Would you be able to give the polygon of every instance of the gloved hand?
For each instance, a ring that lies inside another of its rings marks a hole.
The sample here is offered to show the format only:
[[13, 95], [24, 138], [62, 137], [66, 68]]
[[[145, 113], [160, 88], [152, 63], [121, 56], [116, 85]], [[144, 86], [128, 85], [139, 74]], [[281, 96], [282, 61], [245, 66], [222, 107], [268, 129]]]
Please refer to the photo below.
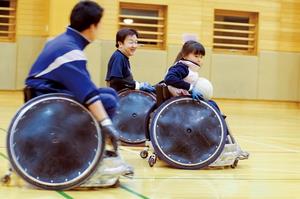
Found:
[[148, 83], [146, 82], [141, 82], [140, 84], [140, 88], [139, 89], [143, 91], [150, 92], [155, 92], [155, 88]]
[[204, 100], [202, 93], [194, 87], [193, 87], [191, 91], [189, 91], [193, 99], [198, 100]]
[[119, 134], [119, 133], [115, 128], [112, 123], [112, 121], [108, 118], [105, 119], [99, 122], [100, 124], [101, 129], [103, 132], [104, 136], [109, 138], [110, 139], [112, 144], [115, 151], [116, 153], [118, 150]]

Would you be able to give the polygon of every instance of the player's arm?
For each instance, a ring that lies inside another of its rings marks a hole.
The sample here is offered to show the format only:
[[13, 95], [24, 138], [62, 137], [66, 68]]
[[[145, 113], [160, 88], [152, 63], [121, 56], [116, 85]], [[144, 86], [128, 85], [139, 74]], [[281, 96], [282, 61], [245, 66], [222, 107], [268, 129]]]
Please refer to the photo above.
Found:
[[164, 80], [167, 85], [170, 85], [177, 88], [188, 90], [188, 91], [192, 89], [191, 87], [193, 87], [189, 83], [183, 80], [188, 74], [189, 72], [187, 68], [183, 64], [179, 64], [181, 65], [178, 65], [171, 67], [168, 71], [167, 75], [166, 75]]
[[110, 84], [111, 87], [116, 89], [117, 90], [126, 89], [124, 88], [132, 89], [136, 89], [136, 81], [130, 79], [126, 79], [117, 77], [111, 77]]
[[88, 106], [88, 108], [96, 119], [99, 121], [102, 121], [108, 118], [108, 116], [101, 101], [99, 100], [96, 101]]

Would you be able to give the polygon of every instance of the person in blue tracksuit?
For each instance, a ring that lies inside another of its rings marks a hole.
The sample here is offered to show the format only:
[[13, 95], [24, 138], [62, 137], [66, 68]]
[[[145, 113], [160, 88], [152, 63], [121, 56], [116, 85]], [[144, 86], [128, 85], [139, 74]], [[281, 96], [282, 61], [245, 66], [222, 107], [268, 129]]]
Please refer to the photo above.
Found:
[[116, 44], [117, 50], [113, 54], [109, 60], [107, 72], [106, 79], [108, 86], [112, 87], [117, 91], [127, 88], [128, 89], [137, 89], [142, 90], [148, 92], [153, 92], [156, 90], [148, 83], [135, 81], [132, 74], [129, 59], [129, 57], [133, 56], [137, 48], [138, 44], [138, 33], [135, 29], [123, 28], [117, 32], [116, 37]]
[[34, 63], [25, 82], [26, 86], [32, 88], [37, 96], [49, 93], [65, 93], [73, 95], [76, 100], [87, 107], [99, 122], [103, 132], [110, 136], [114, 142], [115, 147], [117, 147], [118, 132], [114, 127], [110, 119], [113, 115], [118, 103], [118, 98], [116, 92], [110, 88], [97, 88], [95, 84], [91, 81], [90, 75], [87, 69], [87, 59], [83, 51], [86, 46], [91, 42], [96, 39], [98, 32], [100, 22], [103, 12], [103, 7], [92, 1], [80, 1], [73, 9], [70, 18], [70, 24], [65, 32], [47, 43], [35, 62]]

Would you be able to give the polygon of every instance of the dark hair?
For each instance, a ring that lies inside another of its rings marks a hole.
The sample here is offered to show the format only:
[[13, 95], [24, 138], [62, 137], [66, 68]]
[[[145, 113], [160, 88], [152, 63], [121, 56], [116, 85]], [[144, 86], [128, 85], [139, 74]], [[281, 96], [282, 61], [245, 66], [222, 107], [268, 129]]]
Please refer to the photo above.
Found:
[[200, 55], [205, 56], [205, 50], [204, 46], [200, 43], [196, 41], [190, 40], [185, 42], [181, 50], [178, 54], [175, 61], [176, 62], [178, 61], [189, 54], [192, 53], [196, 55]]
[[97, 3], [92, 1], [87, 0], [85, 1], [81, 1], [75, 5], [73, 9], [72, 10], [70, 17], [70, 27], [80, 32], [85, 30], [89, 28], [92, 24], [97, 25], [100, 21], [102, 17], [104, 9], [98, 4]]
[[119, 45], [118, 42], [119, 42], [123, 43], [127, 36], [130, 35], [130, 36], [135, 35], [138, 37], [138, 32], [134, 29], [126, 28], [122, 28], [124, 29], [119, 30], [116, 35], [116, 43], [115, 45], [118, 49]]

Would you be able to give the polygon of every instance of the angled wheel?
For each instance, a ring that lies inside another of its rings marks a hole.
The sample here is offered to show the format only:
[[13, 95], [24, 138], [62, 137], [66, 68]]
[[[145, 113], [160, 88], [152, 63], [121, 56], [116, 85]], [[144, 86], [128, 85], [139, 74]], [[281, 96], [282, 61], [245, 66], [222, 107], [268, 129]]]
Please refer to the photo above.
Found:
[[196, 101], [189, 97], [176, 97], [168, 100], [161, 105], [155, 112], [151, 121], [150, 136], [152, 144], [158, 157], [173, 167], [183, 169], [200, 169], [207, 166], [216, 160], [221, 153], [224, 147], [226, 134], [224, 121], [217, 111], [209, 104], [203, 101]]
[[157, 156], [154, 154], [153, 154], [149, 157], [148, 162], [149, 166], [152, 167], [154, 166], [157, 160]]
[[92, 175], [102, 158], [104, 147], [104, 139], [96, 120], [87, 109], [67, 95], [63, 94], [50, 94], [35, 98], [29, 101], [21, 107], [13, 119], [8, 130], [7, 143], [7, 147], [9, 159], [14, 170], [26, 181], [31, 184], [44, 189], [60, 190], [69, 189], [79, 185]]
[[11, 176], [10, 175], [6, 175], [1, 178], [1, 183], [5, 184], [9, 184], [11, 180]]
[[138, 144], [146, 142], [146, 134], [148, 133], [148, 129], [149, 115], [153, 110], [156, 103], [156, 98], [154, 94], [138, 90], [124, 90], [119, 93], [119, 98], [120, 98], [119, 102], [120, 104], [113, 119], [113, 121], [120, 133], [120, 140], [125, 143], [130, 144]]
[[142, 150], [140, 153], [140, 157], [144, 159], [148, 157], [148, 151], [146, 150]]

